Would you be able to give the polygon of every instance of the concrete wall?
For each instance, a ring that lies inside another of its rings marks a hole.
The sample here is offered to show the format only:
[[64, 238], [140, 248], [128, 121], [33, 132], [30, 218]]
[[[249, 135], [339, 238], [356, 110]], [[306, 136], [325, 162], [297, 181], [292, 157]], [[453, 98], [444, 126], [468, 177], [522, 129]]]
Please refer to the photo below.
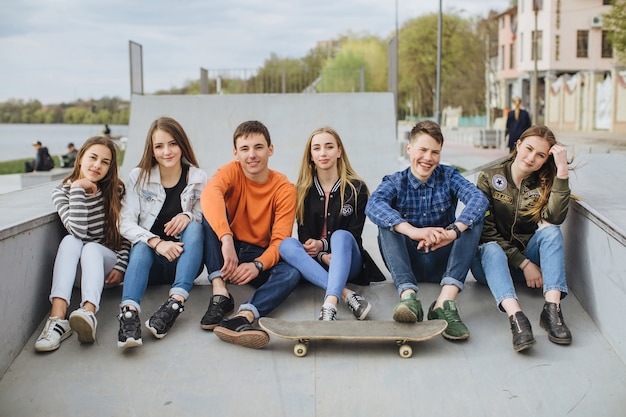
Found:
[[200, 165], [211, 176], [220, 165], [233, 159], [232, 135], [237, 125], [245, 120], [259, 120], [268, 127], [276, 151], [270, 160], [270, 167], [286, 174], [292, 181], [296, 180], [304, 145], [310, 133], [316, 128], [327, 125], [337, 130], [342, 139], [354, 168], [367, 182], [371, 189], [376, 186], [390, 167], [397, 163], [396, 142], [396, 124], [394, 112], [393, 97], [392, 93], [348, 93], [344, 94], [228, 95], [170, 96], [133, 96], [127, 148], [123, 169], [123, 178], [139, 161], [143, 151], [147, 131], [152, 121], [161, 116], [169, 116], [178, 120], [186, 131], [191, 140]]

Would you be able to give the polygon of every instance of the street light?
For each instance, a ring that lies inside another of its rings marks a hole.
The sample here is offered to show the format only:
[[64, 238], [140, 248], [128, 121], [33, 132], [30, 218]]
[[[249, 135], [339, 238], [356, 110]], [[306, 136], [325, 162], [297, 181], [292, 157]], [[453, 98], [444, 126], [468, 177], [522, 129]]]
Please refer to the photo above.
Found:
[[439, 0], [438, 28], [437, 53], [436, 85], [435, 114], [436, 122], [441, 125], [441, 83], [441, 60], [442, 38], [442, 0]]

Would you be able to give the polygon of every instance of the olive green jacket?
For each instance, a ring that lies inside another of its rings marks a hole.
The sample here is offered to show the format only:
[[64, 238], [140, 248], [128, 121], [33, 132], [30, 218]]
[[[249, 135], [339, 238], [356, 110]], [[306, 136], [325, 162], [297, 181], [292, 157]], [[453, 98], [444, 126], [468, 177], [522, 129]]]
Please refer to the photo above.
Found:
[[[507, 256], [510, 267], [518, 268], [525, 259], [524, 253], [527, 244], [538, 228], [538, 224], [530, 219], [530, 216], [523, 214], [523, 209], [531, 206], [537, 202], [540, 196], [540, 185], [538, 176], [535, 172], [521, 182], [521, 190], [517, 188], [511, 176], [511, 166], [513, 160], [509, 160], [485, 170], [480, 173], [477, 182], [477, 187], [485, 194], [489, 201], [489, 205], [485, 215], [480, 243], [495, 241], [503, 248]], [[568, 179], [555, 178], [547, 205], [543, 208], [541, 215], [542, 219], [550, 224], [559, 225], [564, 221], [569, 207], [570, 191]]]

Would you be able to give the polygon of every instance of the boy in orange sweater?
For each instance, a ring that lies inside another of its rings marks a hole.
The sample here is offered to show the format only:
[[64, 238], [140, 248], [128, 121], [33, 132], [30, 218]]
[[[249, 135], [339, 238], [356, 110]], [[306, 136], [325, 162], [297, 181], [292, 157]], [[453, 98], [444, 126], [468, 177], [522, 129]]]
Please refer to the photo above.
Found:
[[[287, 298], [300, 281], [300, 273], [293, 267], [280, 260], [278, 248], [284, 238], [291, 236], [295, 219], [296, 191], [285, 175], [269, 168], [268, 161], [274, 150], [268, 130], [260, 121], [247, 121], [238, 126], [233, 134], [234, 154], [236, 159], [220, 167], [204, 188], [201, 197], [201, 205], [205, 219], [203, 223], [205, 236], [205, 261], [213, 291], [209, 306], [201, 321], [201, 328], [212, 331], [223, 341], [251, 348], [261, 348], [269, 342], [269, 336], [263, 331], [252, 327], [253, 321], [268, 314]], [[234, 300], [227, 288], [227, 282], [238, 285], [252, 284], [256, 290], [248, 301], [242, 304], [234, 317], [228, 319], [224, 317], [234, 310]]]

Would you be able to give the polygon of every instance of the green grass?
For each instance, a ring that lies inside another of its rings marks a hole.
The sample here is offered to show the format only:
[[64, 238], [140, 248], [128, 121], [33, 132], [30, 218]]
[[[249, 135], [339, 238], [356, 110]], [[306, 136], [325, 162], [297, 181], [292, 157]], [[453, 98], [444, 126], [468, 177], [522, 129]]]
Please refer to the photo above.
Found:
[[[24, 159], [19, 159], [7, 161], [0, 161], [0, 175], [25, 173], [25, 161], [32, 161], [32, 158], [26, 158]], [[124, 151], [118, 151], [118, 165], [121, 166], [122, 165], [125, 153]], [[60, 167], [60, 162], [58, 156], [53, 156], [55, 167]]]

